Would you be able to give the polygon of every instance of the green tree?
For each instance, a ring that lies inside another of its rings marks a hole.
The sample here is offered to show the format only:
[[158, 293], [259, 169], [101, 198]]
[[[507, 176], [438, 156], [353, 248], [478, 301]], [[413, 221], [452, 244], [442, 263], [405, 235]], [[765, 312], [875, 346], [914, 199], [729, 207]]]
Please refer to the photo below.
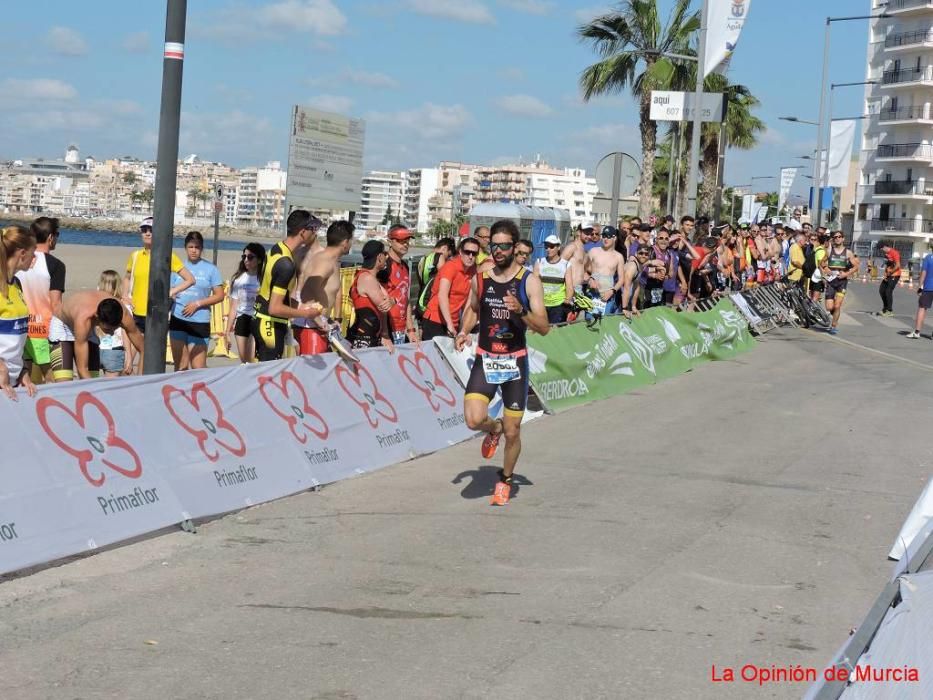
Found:
[[380, 224], [387, 225], [393, 223], [393, 216], [392, 209], [391, 205], [388, 205], [383, 218]]
[[591, 44], [602, 59], [581, 72], [579, 82], [585, 102], [597, 95], [617, 93], [628, 87], [639, 102], [639, 122], [642, 150], [642, 166], [639, 208], [639, 215], [644, 218], [651, 213], [653, 201], [654, 161], [657, 144], [657, 125], [650, 117], [651, 90], [681, 89], [687, 86], [690, 69], [685, 62], [664, 58], [661, 53], [690, 53], [690, 40], [700, 27], [699, 12], [690, 12], [690, 0], [677, 0], [666, 24], [661, 23], [656, 0], [622, 0], [617, 11], [596, 18], [577, 29], [580, 39]]

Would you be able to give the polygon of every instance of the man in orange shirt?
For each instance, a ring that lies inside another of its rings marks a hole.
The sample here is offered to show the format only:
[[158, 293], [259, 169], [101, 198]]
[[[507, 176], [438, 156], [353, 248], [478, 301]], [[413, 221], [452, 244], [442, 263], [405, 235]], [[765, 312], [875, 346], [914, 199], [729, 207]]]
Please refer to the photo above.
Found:
[[[437, 274], [432, 287], [431, 294], [422, 322], [422, 340], [428, 340], [434, 337], [446, 335], [453, 337], [458, 333], [460, 315], [469, 297], [472, 280], [476, 273], [476, 258], [480, 251], [479, 241], [471, 236], [460, 241], [458, 256], [446, 262]], [[467, 333], [473, 329], [463, 329]]]

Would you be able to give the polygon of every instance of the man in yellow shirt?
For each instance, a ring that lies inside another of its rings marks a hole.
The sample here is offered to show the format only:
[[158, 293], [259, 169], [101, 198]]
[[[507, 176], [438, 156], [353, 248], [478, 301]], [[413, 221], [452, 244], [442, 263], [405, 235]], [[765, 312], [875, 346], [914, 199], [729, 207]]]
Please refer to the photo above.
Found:
[[[130, 306], [137, 327], [144, 335], [147, 309], [152, 240], [153, 221], [152, 217], [147, 217], [139, 225], [143, 248], [133, 252], [128, 259], [122, 287], [122, 297], [123, 303]], [[173, 252], [171, 258], [171, 271], [176, 273], [183, 279], [180, 284], [170, 289], [169, 294], [173, 299], [176, 294], [193, 285], [195, 281], [193, 276]]]
[[789, 268], [787, 276], [790, 281], [803, 288], [803, 267], [805, 259], [804, 247], [806, 243], [806, 234], [799, 230], [795, 235], [793, 243], [791, 243], [789, 253], [790, 258], [789, 263]]

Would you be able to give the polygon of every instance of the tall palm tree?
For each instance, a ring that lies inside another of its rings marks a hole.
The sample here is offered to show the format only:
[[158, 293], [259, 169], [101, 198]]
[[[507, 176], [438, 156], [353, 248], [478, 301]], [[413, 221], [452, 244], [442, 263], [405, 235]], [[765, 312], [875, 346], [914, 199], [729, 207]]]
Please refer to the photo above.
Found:
[[578, 28], [577, 33], [581, 40], [590, 43], [602, 59], [581, 72], [580, 84], [585, 102], [594, 96], [619, 92], [628, 87], [639, 102], [639, 122], [642, 146], [642, 168], [640, 189], [639, 216], [646, 217], [651, 213], [653, 196], [654, 159], [657, 142], [657, 124], [650, 119], [651, 90], [680, 89], [686, 86], [689, 67], [682, 62], [667, 60], [661, 53], [688, 53], [691, 38], [700, 28], [699, 12], [689, 12], [690, 0], [677, 0], [667, 22], [663, 24], [658, 13], [657, 0], [621, 0], [617, 11], [598, 17]]
[[704, 89], [708, 92], [723, 92], [726, 100], [726, 112], [724, 124], [708, 123], [703, 125], [701, 148], [701, 170], [703, 178], [698, 210], [710, 216], [714, 213], [714, 202], [718, 184], [718, 168], [721, 128], [724, 127], [726, 147], [747, 150], [751, 149], [758, 143], [758, 135], [767, 130], [764, 122], [752, 114], [752, 110], [760, 104], [759, 100], [751, 94], [750, 90], [744, 85], [730, 83], [726, 77], [715, 73], [708, 76], [704, 82]]

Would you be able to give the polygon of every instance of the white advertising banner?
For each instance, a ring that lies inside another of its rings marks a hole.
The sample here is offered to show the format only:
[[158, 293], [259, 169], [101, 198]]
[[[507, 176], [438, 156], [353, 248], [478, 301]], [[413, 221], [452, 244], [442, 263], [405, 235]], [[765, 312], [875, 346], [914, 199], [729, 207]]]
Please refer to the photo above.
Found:
[[[476, 336], [474, 333], [472, 345], [460, 351], [455, 350], [454, 340], [448, 337], [440, 336], [435, 337], [433, 341], [454, 372], [461, 386], [465, 389], [475, 361]], [[489, 414], [493, 419], [502, 417], [503, 405], [501, 392], [497, 392], [489, 406]], [[543, 415], [544, 411], [534, 411], [526, 410], [522, 423], [526, 423]]]
[[728, 66], [729, 61], [736, 47], [749, 10], [751, 0], [708, 0], [707, 30], [704, 72], [704, 77], [713, 72], [724, 73]]
[[778, 204], [777, 208], [779, 214], [786, 203], [798, 171], [798, 167], [790, 167], [788, 168], [782, 168], [780, 172], [780, 184]]
[[37, 398], [0, 401], [0, 419], [7, 428], [4, 455], [0, 463], [0, 574], [93, 549], [191, 519], [223, 513], [380, 468], [469, 439], [462, 411], [462, 389], [436, 347], [428, 342], [422, 346], [400, 346], [393, 355], [381, 349], [360, 351], [361, 365], [352, 369], [332, 354], [162, 376], [74, 382], [41, 388]]
[[748, 195], [743, 195], [742, 200], [742, 209], [741, 220], [751, 223], [753, 220], [753, 205], [755, 202], [755, 196], [750, 194]]
[[[694, 117], [695, 94], [691, 92], [663, 91], [651, 91], [650, 119], [657, 121], [692, 121]], [[721, 122], [723, 115], [723, 93], [703, 93], [701, 105], [701, 119], [705, 122]]]
[[828, 172], [828, 178], [825, 186], [844, 188], [848, 183], [852, 151], [854, 144], [857, 124], [857, 120], [834, 120], [831, 122], [830, 139], [827, 162]]
[[361, 185], [363, 170], [363, 155], [365, 135], [365, 124], [363, 120], [295, 105], [292, 110], [286, 189], [287, 212], [297, 208], [359, 211], [361, 203]]

